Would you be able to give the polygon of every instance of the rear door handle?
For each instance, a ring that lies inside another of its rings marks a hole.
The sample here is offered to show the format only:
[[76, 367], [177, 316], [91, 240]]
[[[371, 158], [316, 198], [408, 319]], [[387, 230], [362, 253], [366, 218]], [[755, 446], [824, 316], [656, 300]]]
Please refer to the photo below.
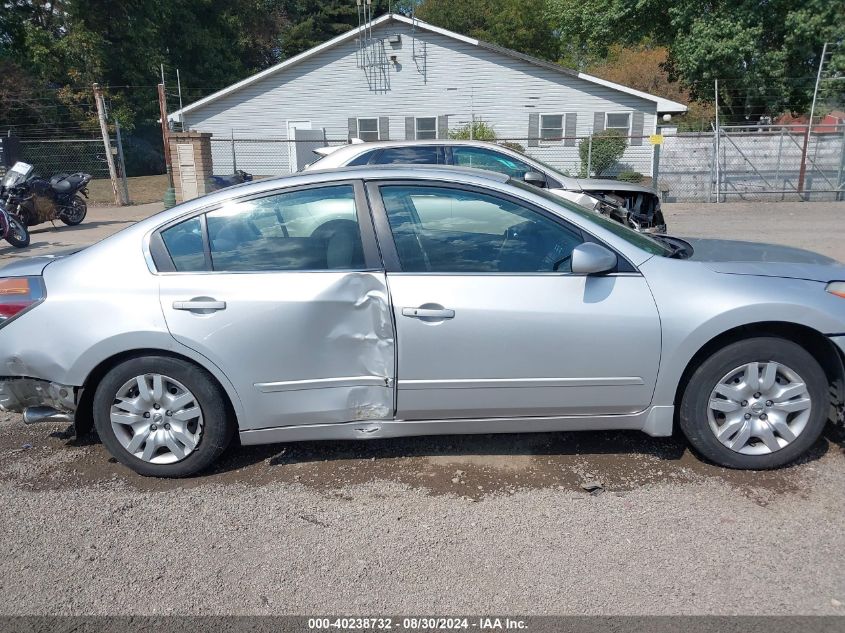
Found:
[[208, 311], [208, 312], [224, 310], [226, 309], [226, 302], [213, 300], [199, 299], [184, 301], [173, 301], [173, 310], [200, 311]]
[[407, 317], [425, 319], [450, 319], [455, 317], [455, 311], [451, 309], [412, 308], [410, 307], [402, 308], [402, 315]]

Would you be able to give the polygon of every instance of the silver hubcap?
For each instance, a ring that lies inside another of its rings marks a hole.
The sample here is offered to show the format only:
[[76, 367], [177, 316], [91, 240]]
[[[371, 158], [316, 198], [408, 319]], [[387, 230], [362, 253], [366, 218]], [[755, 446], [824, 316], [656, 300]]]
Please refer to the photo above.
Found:
[[747, 455], [759, 455], [771, 453], [783, 448], [795, 440], [805, 428], [810, 418], [812, 404], [809, 392], [802, 378], [790, 368], [782, 364], [770, 361], [764, 363], [752, 362], [732, 370], [721, 379], [711, 393], [708, 408], [708, 419], [710, 428], [720, 442], [732, 450]]
[[171, 464], [185, 459], [198, 446], [203, 430], [203, 415], [195, 396], [183, 385], [172, 378], [158, 374], [147, 374], [130, 379], [117, 392], [110, 414], [112, 429], [121, 445], [131, 454], [146, 462], [157, 464]]

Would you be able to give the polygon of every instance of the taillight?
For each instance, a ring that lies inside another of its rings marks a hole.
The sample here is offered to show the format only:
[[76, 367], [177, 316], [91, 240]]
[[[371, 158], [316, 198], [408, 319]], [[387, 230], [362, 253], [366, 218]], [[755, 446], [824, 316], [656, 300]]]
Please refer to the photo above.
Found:
[[11, 277], [9, 278], [0, 278], [0, 325], [40, 302], [45, 298], [45, 292], [42, 277]]

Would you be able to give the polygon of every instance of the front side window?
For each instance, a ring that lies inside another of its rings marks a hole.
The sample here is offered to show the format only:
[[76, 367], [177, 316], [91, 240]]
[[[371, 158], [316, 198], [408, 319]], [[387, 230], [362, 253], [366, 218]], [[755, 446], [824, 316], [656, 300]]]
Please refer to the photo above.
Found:
[[541, 115], [540, 120], [540, 137], [544, 140], [558, 140], [562, 138], [564, 133], [564, 115]]
[[[233, 201], [205, 215], [212, 270], [218, 272], [307, 271], [364, 269], [365, 263], [356, 211], [354, 191], [352, 185], [339, 185], [287, 192], [247, 201]], [[202, 263], [203, 239], [200, 219], [195, 217], [163, 231], [162, 238], [177, 271], [207, 270], [207, 263]]]
[[436, 117], [415, 118], [415, 137], [417, 140], [428, 139], [437, 139], [437, 121]]
[[434, 145], [423, 145], [425, 146], [403, 147], [398, 147], [388, 148], [381, 150], [373, 162], [375, 164], [416, 164], [435, 165], [440, 164], [438, 146]]
[[489, 149], [464, 146], [453, 146], [452, 151], [455, 165], [469, 167], [502, 173], [514, 178], [522, 179], [528, 171], [537, 171], [528, 164], [504, 154]]
[[616, 130], [624, 136], [629, 136], [630, 130], [630, 113], [606, 113], [606, 129], [611, 130]]
[[369, 142], [380, 141], [379, 134], [378, 118], [358, 118], [358, 136], [361, 140]]
[[579, 230], [569, 228], [537, 211], [506, 199], [475, 191], [432, 186], [388, 185], [380, 189], [402, 269], [406, 272], [487, 273], [570, 272], [572, 250], [583, 241]]

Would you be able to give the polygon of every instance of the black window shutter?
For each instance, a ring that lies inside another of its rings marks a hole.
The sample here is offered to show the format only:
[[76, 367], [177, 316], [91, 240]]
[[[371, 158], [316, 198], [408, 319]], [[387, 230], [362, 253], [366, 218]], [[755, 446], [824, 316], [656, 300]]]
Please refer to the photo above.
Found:
[[379, 139], [382, 140], [389, 140], [389, 117], [379, 117], [378, 119]]
[[632, 118], [632, 126], [630, 144], [633, 145], [643, 145], [644, 121], [644, 113], [641, 111], [634, 111]]
[[442, 115], [437, 117], [437, 139], [444, 139], [448, 138], [448, 115]]
[[594, 112], [593, 133], [604, 131], [605, 127], [605, 112]]
[[405, 117], [405, 140], [415, 140], [415, 117]]
[[357, 118], [348, 118], [348, 140], [350, 141], [358, 136], [357, 122]]
[[577, 113], [568, 113], [565, 115], [564, 146], [571, 147], [576, 146], [577, 122]]
[[528, 130], [528, 147], [535, 147], [539, 146], [540, 126], [540, 118], [539, 113], [529, 113]]

